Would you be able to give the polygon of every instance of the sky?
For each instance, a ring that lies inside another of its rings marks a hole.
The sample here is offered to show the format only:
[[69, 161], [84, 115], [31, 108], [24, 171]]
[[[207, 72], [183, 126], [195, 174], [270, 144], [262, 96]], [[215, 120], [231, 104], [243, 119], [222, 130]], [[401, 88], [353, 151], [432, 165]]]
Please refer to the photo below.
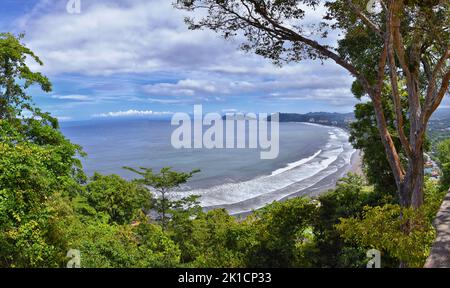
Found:
[[[189, 31], [183, 21], [187, 13], [173, 8], [170, 0], [81, 0], [81, 14], [70, 14], [65, 7], [70, 0], [1, 0], [0, 32], [25, 33], [24, 43], [36, 53], [45, 64], [41, 67], [35, 63], [29, 62], [34, 71], [42, 71], [54, 85], [52, 93], [43, 93], [33, 86], [29, 91], [38, 106], [63, 121], [139, 116], [163, 117], [175, 112], [193, 112], [193, 105], [202, 104], [204, 112], [291, 112], [304, 113], [314, 111], [339, 112], [351, 112], [357, 101], [350, 92], [352, 77], [342, 68], [330, 61], [323, 62], [310, 60], [278, 67], [262, 57], [238, 50], [239, 40], [224, 40], [212, 31]], [[308, 16], [308, 21], [321, 18], [323, 12], [319, 9]], [[331, 35], [330, 41], [335, 42], [339, 36]], [[450, 101], [446, 99], [443, 106], [450, 106]]]

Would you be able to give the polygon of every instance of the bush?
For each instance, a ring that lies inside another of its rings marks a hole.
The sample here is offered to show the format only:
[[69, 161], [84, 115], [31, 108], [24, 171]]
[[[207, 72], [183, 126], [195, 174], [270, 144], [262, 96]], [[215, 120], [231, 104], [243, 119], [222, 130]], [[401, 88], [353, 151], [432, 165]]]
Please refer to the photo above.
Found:
[[127, 181], [116, 175], [104, 176], [96, 173], [86, 187], [84, 194], [89, 205], [94, 208], [97, 212], [103, 212], [108, 214], [110, 218], [110, 221], [119, 224], [129, 224], [138, 217], [142, 209], [146, 210], [150, 208], [152, 199], [152, 196], [148, 189], [136, 184], [137, 183]]

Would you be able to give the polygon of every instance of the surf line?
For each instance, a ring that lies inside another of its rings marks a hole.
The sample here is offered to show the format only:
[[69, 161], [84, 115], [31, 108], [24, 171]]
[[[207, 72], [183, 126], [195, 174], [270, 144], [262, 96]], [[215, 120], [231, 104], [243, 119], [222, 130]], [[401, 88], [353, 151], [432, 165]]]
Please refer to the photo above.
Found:
[[322, 153], [322, 150], [320, 150], [311, 156], [307, 158], [302, 159], [298, 161], [289, 163], [284, 167], [276, 170], [272, 172], [271, 176], [274, 176], [282, 173], [295, 168], [308, 162], [315, 158], [321, 153]]

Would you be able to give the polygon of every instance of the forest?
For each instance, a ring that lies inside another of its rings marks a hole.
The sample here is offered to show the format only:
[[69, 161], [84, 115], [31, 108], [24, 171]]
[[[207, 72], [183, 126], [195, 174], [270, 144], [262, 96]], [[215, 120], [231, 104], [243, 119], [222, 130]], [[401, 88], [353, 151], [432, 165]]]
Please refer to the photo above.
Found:
[[[220, 209], [204, 212], [199, 205], [199, 196], [191, 196], [175, 200], [170, 198], [170, 191], [189, 181], [198, 170], [181, 172], [168, 168], [157, 171], [143, 167], [123, 167], [136, 175], [131, 182], [116, 175], [86, 175], [80, 159], [86, 155], [82, 147], [68, 140], [62, 133], [57, 119], [35, 105], [28, 91], [30, 87], [39, 87], [42, 93], [52, 92], [52, 83], [46, 76], [31, 69], [28, 63], [45, 64], [24, 42], [24, 34], [0, 33], [0, 268], [66, 267], [72, 265], [67, 253], [74, 249], [80, 252], [80, 266], [84, 268], [180, 267], [304, 267], [363, 268], [368, 264], [367, 251], [373, 249], [381, 251], [382, 267], [423, 267], [436, 235], [432, 223], [450, 184], [450, 138], [430, 139], [426, 135], [428, 121], [448, 92], [449, 79], [448, 62], [449, 54], [448, 1], [386, 1], [381, 14], [367, 16], [351, 1], [335, 1], [328, 3], [328, 17], [337, 21], [332, 24], [318, 26], [316, 32], [326, 38], [323, 28], [340, 29], [344, 35], [335, 49], [304, 36], [303, 26], [288, 26], [288, 20], [303, 20], [304, 10], [295, 5], [298, 1], [225, 1], [199, 0], [195, 1], [179, 1], [178, 8], [191, 11], [208, 8], [202, 19], [185, 19], [190, 29], [210, 29], [226, 38], [241, 35], [244, 39], [241, 48], [271, 60], [278, 65], [288, 62], [298, 62], [305, 58], [335, 61], [355, 78], [351, 91], [357, 99], [368, 97], [370, 101], [361, 101], [355, 107], [355, 118], [349, 127], [352, 146], [362, 152], [364, 176], [349, 174], [339, 181], [336, 188], [314, 198], [300, 197], [281, 202], [275, 202], [245, 217], [235, 217]], [[424, 152], [432, 151], [442, 171], [439, 181], [424, 176]], [[313, 8], [317, 1], [299, 1]]]

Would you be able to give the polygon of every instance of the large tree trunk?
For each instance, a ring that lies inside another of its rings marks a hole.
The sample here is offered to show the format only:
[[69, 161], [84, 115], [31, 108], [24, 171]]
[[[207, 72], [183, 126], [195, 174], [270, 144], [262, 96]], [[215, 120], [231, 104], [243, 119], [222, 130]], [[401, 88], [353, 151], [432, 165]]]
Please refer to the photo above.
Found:
[[[419, 208], [423, 205], [424, 199], [423, 185], [424, 183], [424, 160], [423, 147], [421, 146], [419, 150], [415, 153], [413, 158], [410, 158], [408, 163], [407, 172], [403, 180], [399, 186], [399, 190], [400, 204], [402, 208], [407, 208], [411, 207], [415, 209]], [[414, 224], [409, 222], [404, 223], [401, 228], [405, 234], [409, 234], [411, 231], [411, 225]], [[400, 268], [407, 268], [408, 264], [404, 261], [401, 261], [399, 265]], [[401, 213], [400, 217], [403, 217], [403, 214]]]
[[421, 146], [419, 152], [418, 150], [409, 168], [411, 171], [411, 181], [410, 179], [411, 185], [411, 206], [416, 209], [423, 205], [424, 201], [424, 193], [423, 189], [424, 185], [424, 160], [423, 147]]
[[[416, 148], [410, 152], [408, 159], [408, 164], [404, 172], [403, 170], [401, 161], [397, 150], [396, 149], [391, 136], [387, 128], [386, 120], [383, 113], [383, 108], [379, 97], [373, 97], [373, 101], [375, 109], [377, 124], [390, 166], [391, 166], [398, 190], [400, 205], [405, 208], [413, 207], [414, 208], [418, 208], [423, 205], [424, 199], [423, 189], [424, 181], [424, 168], [423, 139], [415, 133], [412, 133], [411, 138], [412, 142]], [[410, 126], [416, 127], [413, 124]]]
[[399, 188], [400, 205], [407, 208], [408, 207], [418, 208], [423, 205], [424, 199], [423, 187], [424, 183], [424, 170], [423, 172], [424, 163], [423, 148], [414, 155], [415, 158], [409, 159], [409, 163], [406, 174], [402, 182], [400, 183]]

